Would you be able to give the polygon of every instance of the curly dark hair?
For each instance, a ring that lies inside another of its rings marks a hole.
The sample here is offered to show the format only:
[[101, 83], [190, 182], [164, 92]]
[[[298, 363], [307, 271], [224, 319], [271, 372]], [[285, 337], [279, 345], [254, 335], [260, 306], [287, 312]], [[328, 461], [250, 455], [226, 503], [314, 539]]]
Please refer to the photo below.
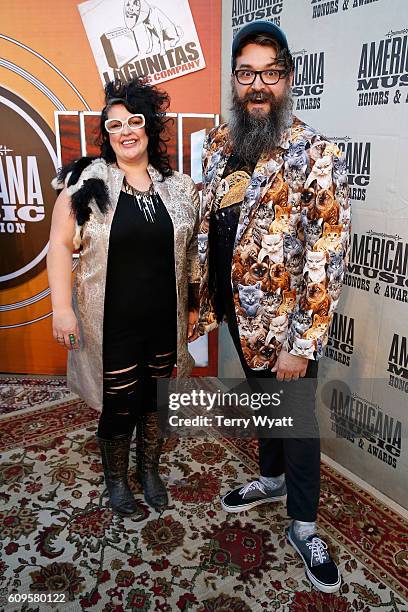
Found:
[[169, 139], [166, 134], [168, 122], [173, 120], [166, 118], [165, 113], [169, 106], [170, 102], [168, 94], [147, 83], [141, 78], [136, 77], [125, 84], [118, 80], [109, 82], [105, 87], [105, 105], [101, 112], [100, 125], [100, 132], [97, 142], [100, 147], [102, 157], [109, 163], [116, 162], [116, 157], [109, 140], [109, 134], [105, 128], [105, 121], [108, 117], [108, 112], [115, 104], [123, 104], [130, 113], [142, 113], [145, 117], [145, 129], [149, 140], [147, 150], [149, 161], [155, 169], [159, 171], [164, 178], [173, 174], [167, 150], [167, 143]]

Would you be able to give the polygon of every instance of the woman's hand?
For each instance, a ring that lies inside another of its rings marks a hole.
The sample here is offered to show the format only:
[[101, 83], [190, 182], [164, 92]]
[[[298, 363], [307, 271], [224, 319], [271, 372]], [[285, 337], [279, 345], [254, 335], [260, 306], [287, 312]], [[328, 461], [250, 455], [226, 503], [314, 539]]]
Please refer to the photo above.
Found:
[[79, 342], [80, 342], [78, 325], [76, 317], [71, 307], [70, 309], [55, 311], [53, 313], [53, 337], [59, 344], [69, 350], [74, 349], [79, 349]]
[[198, 310], [191, 310], [190, 312], [189, 310], [188, 323], [188, 343], [192, 342], [198, 338], [199, 336], [197, 332], [197, 327], [199, 312]]

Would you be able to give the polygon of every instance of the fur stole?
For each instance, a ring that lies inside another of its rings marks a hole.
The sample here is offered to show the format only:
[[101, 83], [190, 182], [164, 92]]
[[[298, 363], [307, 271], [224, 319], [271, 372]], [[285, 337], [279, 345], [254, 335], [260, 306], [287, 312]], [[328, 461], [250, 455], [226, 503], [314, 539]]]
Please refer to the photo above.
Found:
[[59, 171], [57, 177], [53, 179], [52, 184], [53, 188], [60, 192], [65, 187], [71, 200], [71, 208], [76, 220], [76, 228], [73, 242], [75, 249], [79, 249], [81, 242], [81, 229], [85, 222], [89, 220], [92, 210], [90, 201], [94, 201], [100, 212], [105, 214], [109, 206], [109, 193], [107, 184], [108, 176], [108, 164], [103, 158], [83, 157], [75, 161], [62, 167]]

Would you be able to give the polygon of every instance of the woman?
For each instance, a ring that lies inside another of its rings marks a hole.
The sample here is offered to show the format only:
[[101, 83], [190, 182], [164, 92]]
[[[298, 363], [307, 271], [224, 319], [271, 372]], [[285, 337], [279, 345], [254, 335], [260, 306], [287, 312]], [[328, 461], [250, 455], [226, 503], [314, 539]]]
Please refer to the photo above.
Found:
[[[199, 274], [197, 247], [198, 195], [192, 179], [171, 170], [163, 136], [166, 126], [165, 111], [170, 103], [167, 94], [136, 79], [124, 85], [115, 81], [105, 87], [106, 98], [100, 124], [101, 157], [95, 159], [83, 158], [61, 171], [54, 185], [61, 190], [54, 208], [47, 262], [53, 309], [53, 336], [68, 352], [68, 385], [90, 405], [101, 410], [98, 434], [106, 483], [112, 509], [123, 515], [131, 515], [137, 511], [137, 505], [128, 485], [127, 476], [131, 436], [135, 425], [137, 433], [137, 476], [143, 486], [146, 502], [157, 510], [166, 507], [169, 498], [158, 473], [158, 466], [162, 443], [159, 431], [156, 398], [157, 379], [169, 377], [177, 360], [177, 376], [185, 376], [190, 372], [193, 361], [187, 350], [187, 342], [196, 339], [197, 301]], [[79, 248], [79, 260], [73, 292], [71, 286], [72, 251]]]

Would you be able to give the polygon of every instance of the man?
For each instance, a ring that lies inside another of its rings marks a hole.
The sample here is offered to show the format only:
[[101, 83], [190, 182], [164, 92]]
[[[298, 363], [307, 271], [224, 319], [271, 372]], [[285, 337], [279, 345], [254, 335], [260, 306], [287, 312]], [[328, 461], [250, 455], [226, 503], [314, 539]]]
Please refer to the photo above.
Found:
[[[350, 214], [345, 166], [337, 147], [292, 115], [291, 85], [293, 73], [293, 61], [284, 32], [271, 22], [250, 23], [237, 33], [232, 45], [232, 105], [230, 122], [211, 131], [204, 145], [203, 162], [203, 215], [199, 238], [200, 259], [202, 266], [200, 332], [209, 331], [225, 318], [246, 376], [290, 381], [305, 377], [316, 378], [318, 360], [322, 355], [333, 313], [338, 301], [349, 246]], [[287, 497], [288, 514], [293, 520], [288, 530], [288, 539], [303, 559], [309, 579], [321, 591], [334, 593], [342, 584], [338, 568], [330, 557], [326, 544], [315, 532], [320, 489], [320, 443], [318, 435], [312, 438], [259, 439], [260, 478], [225, 494], [221, 502], [225, 511], [238, 512]], [[311, 421], [317, 424], [314, 410], [315, 392], [304, 398], [304, 409]]]

